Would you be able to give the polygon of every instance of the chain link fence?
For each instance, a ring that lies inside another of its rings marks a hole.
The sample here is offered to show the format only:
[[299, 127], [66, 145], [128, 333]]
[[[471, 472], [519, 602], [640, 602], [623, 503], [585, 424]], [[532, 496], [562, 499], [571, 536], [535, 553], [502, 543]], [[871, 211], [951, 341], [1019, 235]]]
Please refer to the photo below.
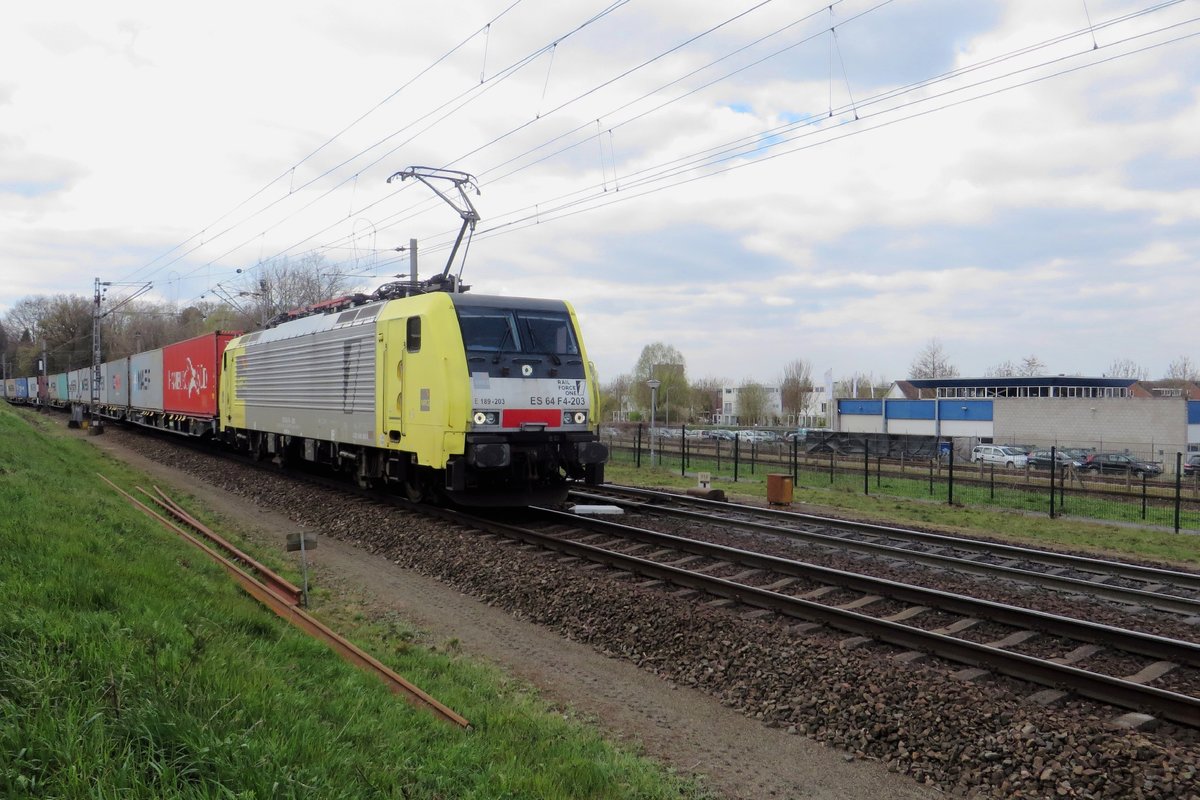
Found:
[[958, 507], [985, 507], [1169, 528], [1178, 531], [1200, 531], [1200, 474], [1183, 475], [1183, 453], [1173, 453], [1161, 475], [1138, 474], [1129, 468], [1085, 469], [1077, 466], [1077, 449], [1061, 453], [1057, 447], [1047, 448], [1046, 466], [971, 462], [962, 449], [927, 437], [876, 436], [845, 437], [834, 447], [826, 436], [813, 441], [771, 439], [767, 434], [715, 432], [682, 427], [652, 431], [644, 425], [602, 427], [600, 436], [610, 449], [610, 463], [676, 472], [683, 477], [707, 471], [715, 480], [765, 482], [767, 474], [788, 474], [796, 488], [835, 489], [944, 503]]

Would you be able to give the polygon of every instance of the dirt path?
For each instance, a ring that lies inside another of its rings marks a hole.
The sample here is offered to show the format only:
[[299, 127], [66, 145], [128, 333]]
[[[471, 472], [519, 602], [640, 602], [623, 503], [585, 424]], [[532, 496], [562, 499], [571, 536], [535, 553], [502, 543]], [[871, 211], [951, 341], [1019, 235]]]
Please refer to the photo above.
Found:
[[[723, 706], [709, 696], [688, 688], [674, 687], [624, 661], [609, 658], [580, 643], [571, 642], [542, 627], [522, 621], [435, 581], [330, 536], [310, 555], [316, 583], [338, 595], [361, 600], [370, 613], [395, 613], [423, 631], [431, 645], [454, 640], [465, 654], [490, 662], [537, 687], [546, 699], [593, 721], [609, 736], [684, 773], [702, 775], [710, 786], [728, 798], [866, 798], [888, 800], [941, 797], [939, 792], [887, 771], [879, 762], [858, 760], [798, 735], [764, 725]], [[282, 548], [283, 539], [297, 528], [285, 515], [258, 506], [125, 448], [121, 431], [112, 429], [108, 435], [88, 439], [98, 447], [168, 485], [195, 495], [249, 538], [269, 548]]]

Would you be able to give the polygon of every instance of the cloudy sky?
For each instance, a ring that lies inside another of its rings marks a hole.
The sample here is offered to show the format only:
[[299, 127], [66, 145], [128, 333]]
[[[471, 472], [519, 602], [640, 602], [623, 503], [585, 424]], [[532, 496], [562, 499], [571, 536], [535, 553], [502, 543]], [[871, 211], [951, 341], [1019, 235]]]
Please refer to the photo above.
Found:
[[9, 6], [0, 33], [0, 314], [28, 295], [92, 292], [93, 280], [152, 283], [156, 297], [185, 303], [239, 285], [260, 261], [313, 256], [370, 290], [408, 266], [395, 247], [419, 239], [422, 273], [441, 271], [460, 220], [423, 185], [385, 179], [412, 164], [463, 170], [477, 176], [479, 224], [462, 276], [478, 293], [566, 297], [581, 314], [590, 354], [605, 378], [631, 370], [644, 344], [662, 340], [683, 352], [690, 376], [775, 381], [788, 360], [807, 358], [815, 371], [903, 378], [917, 352], [935, 336], [964, 376], [1034, 354], [1054, 373], [1102, 374], [1116, 359], [1132, 359], [1157, 377], [1180, 355], [1200, 359], [1200, 0], [773, 0], [551, 0], [232, 3], [62, 2]]

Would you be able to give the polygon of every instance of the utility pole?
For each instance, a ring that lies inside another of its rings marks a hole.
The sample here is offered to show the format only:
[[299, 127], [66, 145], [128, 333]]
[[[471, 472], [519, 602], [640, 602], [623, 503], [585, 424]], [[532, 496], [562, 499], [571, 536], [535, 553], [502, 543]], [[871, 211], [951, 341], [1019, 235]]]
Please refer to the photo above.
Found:
[[410, 283], [412, 294], [415, 295], [418, 283], [418, 270], [417, 239], [411, 237], [409, 242], [410, 262]]
[[[152, 286], [150, 282], [139, 284], [115, 284], [111, 282], [103, 282], [95, 277], [93, 319], [93, 340], [91, 398], [91, 421], [88, 433], [103, 433], [102, 425], [97, 418], [97, 411], [101, 397], [101, 355], [100, 320], [104, 317], [148, 291]], [[101, 313], [102, 294], [112, 285], [134, 286], [139, 288], [105, 312]]]
[[103, 283], [95, 277], [93, 317], [93, 341], [91, 395], [91, 407], [93, 411], [98, 407], [100, 400], [101, 368], [101, 354], [100, 331], [101, 307], [102, 292], [101, 287], [109, 284]]
[[41, 360], [41, 380], [39, 383], [39, 406], [44, 406], [48, 404], [48, 364], [47, 347], [45, 339], [43, 337]]

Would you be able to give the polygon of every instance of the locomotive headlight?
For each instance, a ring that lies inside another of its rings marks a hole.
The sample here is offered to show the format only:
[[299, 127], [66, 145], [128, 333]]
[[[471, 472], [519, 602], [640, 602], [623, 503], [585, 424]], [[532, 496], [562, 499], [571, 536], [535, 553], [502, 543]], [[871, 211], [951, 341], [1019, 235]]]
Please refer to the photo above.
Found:
[[487, 420], [487, 415], [481, 411], [477, 411], [474, 415], [474, 420], [475, 424], [480, 425], [486, 424]]
[[574, 422], [577, 424], [583, 424], [587, 421], [587, 416], [585, 412], [580, 411], [574, 413]]

